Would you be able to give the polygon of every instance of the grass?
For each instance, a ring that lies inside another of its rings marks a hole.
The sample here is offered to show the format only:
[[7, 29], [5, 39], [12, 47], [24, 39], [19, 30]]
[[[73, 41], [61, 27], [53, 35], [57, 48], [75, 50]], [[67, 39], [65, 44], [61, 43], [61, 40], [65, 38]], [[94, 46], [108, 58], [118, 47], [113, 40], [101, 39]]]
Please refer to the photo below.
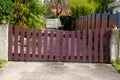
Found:
[[118, 62], [113, 62], [112, 65], [116, 68], [119, 73], [120, 73], [120, 61], [116, 61]]
[[0, 60], [0, 68], [2, 68], [3, 64], [7, 62], [3, 60]]

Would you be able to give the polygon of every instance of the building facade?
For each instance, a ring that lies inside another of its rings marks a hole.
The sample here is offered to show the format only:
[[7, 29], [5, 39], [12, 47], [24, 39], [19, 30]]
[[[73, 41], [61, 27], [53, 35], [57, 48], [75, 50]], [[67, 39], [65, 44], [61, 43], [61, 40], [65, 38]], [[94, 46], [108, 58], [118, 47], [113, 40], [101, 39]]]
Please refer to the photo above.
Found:
[[112, 9], [113, 14], [120, 13], [120, 0], [116, 0], [115, 2], [108, 5], [108, 8], [111, 9]]

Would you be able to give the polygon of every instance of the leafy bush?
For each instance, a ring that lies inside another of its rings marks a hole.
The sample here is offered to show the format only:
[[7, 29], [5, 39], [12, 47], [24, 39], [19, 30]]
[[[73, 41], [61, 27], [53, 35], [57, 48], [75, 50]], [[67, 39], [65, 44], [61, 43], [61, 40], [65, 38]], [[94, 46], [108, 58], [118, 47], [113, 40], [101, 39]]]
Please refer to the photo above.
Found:
[[7, 61], [1, 60], [0, 60], [0, 68], [2, 68], [3, 64]]
[[30, 29], [37, 28], [37, 29], [44, 28], [45, 27], [44, 23], [45, 25], [45, 18], [44, 17], [47, 12], [47, 8], [43, 5], [39, 2], [41, 1], [35, 0], [12, 0], [14, 5], [15, 5], [13, 16], [12, 21], [11, 19], [11, 24], [17, 25], [20, 26], [24, 26], [24, 28], [26, 28], [30, 27]]
[[2, 21], [4, 20], [5, 22], [4, 23], [9, 23], [9, 22], [11, 18], [12, 13], [13, 15], [13, 5], [11, 0], [0, 0], [0, 23], [3, 23]]
[[113, 62], [112, 64], [118, 71], [120, 74], [120, 61], [116, 61], [118, 62]]
[[66, 30], [73, 30], [73, 18], [70, 16], [62, 16], [60, 17], [61, 23], [63, 28], [61, 29]]

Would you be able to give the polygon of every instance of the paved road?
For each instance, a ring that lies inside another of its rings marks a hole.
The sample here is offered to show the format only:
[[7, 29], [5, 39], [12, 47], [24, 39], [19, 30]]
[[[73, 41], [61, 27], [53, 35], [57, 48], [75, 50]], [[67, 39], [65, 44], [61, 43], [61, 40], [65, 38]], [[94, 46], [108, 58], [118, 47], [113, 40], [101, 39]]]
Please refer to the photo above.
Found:
[[5, 66], [5, 67], [0, 70], [0, 80], [120, 80], [120, 76], [114, 68], [109, 64], [96, 64], [74, 63], [71, 62], [71, 63], [52, 62], [8, 62]]

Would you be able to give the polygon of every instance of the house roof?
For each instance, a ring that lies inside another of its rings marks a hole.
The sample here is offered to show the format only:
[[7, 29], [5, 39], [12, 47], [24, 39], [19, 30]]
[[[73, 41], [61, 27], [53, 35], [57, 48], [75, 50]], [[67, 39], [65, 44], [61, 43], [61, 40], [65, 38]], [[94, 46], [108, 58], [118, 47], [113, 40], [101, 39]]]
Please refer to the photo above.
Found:
[[112, 3], [108, 5], [108, 8], [112, 8], [120, 6], [120, 1], [118, 1], [113, 3]]

